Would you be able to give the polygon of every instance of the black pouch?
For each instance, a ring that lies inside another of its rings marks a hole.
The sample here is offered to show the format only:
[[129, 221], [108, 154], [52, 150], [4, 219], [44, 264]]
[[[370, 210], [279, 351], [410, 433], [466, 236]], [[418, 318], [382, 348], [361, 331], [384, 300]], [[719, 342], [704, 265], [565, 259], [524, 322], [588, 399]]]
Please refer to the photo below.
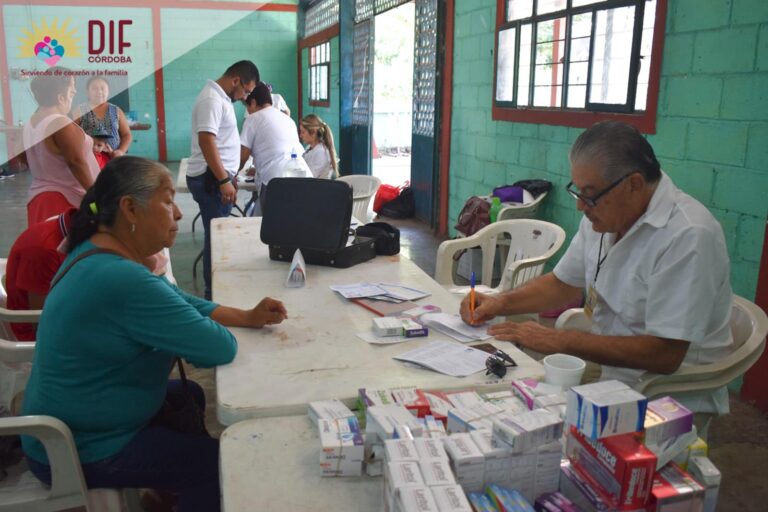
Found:
[[388, 223], [380, 222], [372, 222], [356, 228], [356, 236], [375, 238], [375, 249], [377, 255], [394, 255], [399, 253], [400, 249], [400, 230]]

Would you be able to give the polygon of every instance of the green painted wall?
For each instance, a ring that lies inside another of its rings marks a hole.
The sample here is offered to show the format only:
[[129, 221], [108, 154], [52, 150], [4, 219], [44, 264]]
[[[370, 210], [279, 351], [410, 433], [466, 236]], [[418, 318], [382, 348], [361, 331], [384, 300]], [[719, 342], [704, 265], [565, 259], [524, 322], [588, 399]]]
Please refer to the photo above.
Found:
[[[296, 63], [297, 42], [296, 37], [296, 13], [274, 12], [219, 11], [186, 9], [164, 9], [162, 13], [165, 105], [167, 130], [166, 137], [169, 160], [177, 160], [188, 156], [190, 149], [191, 109], [195, 98], [205, 84], [206, 80], [219, 78], [228, 66], [239, 60], [250, 59], [258, 66], [262, 79], [272, 84], [275, 91], [283, 95], [293, 112], [297, 108]], [[244, 106], [238, 102], [235, 107], [240, 124], [244, 113]]]
[[[309, 106], [309, 63], [308, 59], [309, 49], [303, 49], [301, 53], [302, 63], [302, 115], [304, 116], [313, 113], [322, 118], [325, 123], [329, 126], [333, 133], [336, 150], [338, 156], [339, 146], [339, 122], [340, 118], [339, 75], [339, 37], [335, 37], [330, 40], [331, 61], [330, 66], [330, 88], [329, 92], [330, 104], [328, 107]], [[343, 172], [344, 168], [344, 162], [340, 162], [339, 170]]]
[[[731, 259], [733, 292], [754, 299], [768, 201], [768, 84], [768, 3], [763, 0], [734, 0], [722, 2], [702, 2], [698, 0], [669, 0], [656, 135], [648, 136], [664, 169], [679, 187], [705, 204], [723, 225]], [[555, 187], [543, 206], [540, 217], [563, 226], [570, 238], [576, 231], [580, 216], [571, 197], [562, 189], [569, 180], [568, 149], [582, 129], [491, 120], [494, 33], [496, 10], [496, 0], [464, 0], [456, 2], [449, 219], [452, 227], [465, 200], [473, 194], [487, 194], [495, 186], [530, 177], [549, 179]]]

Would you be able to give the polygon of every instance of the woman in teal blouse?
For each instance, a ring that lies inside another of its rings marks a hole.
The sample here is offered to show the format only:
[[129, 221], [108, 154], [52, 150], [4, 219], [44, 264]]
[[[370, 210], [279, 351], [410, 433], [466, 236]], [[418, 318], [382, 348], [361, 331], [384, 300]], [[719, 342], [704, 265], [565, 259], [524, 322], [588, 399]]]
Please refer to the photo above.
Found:
[[[51, 288], [41, 317], [32, 372], [26, 392], [23, 413], [53, 415], [66, 423], [72, 429], [88, 487], [153, 488], [179, 494], [179, 511], [219, 510], [218, 440], [206, 436], [177, 432], [153, 420], [168, 394], [181, 392], [177, 381], [168, 381], [168, 375], [176, 356], [198, 366], [209, 367], [232, 362], [237, 350], [237, 340], [224, 326], [256, 327], [283, 322], [287, 314], [281, 302], [267, 297], [252, 309], [246, 310], [222, 306], [187, 294], [143, 266], [145, 260], [174, 242], [181, 214], [174, 201], [173, 179], [169, 171], [158, 163], [138, 157], [127, 156], [109, 162], [86, 194], [72, 224], [68, 240], [68, 255], [59, 272], [63, 277]], [[50, 484], [50, 466], [41, 442], [25, 436], [22, 443], [34, 475]], [[111, 252], [91, 254], [68, 267], [78, 256], [97, 247]], [[205, 403], [201, 388], [192, 382], [197, 401]]]

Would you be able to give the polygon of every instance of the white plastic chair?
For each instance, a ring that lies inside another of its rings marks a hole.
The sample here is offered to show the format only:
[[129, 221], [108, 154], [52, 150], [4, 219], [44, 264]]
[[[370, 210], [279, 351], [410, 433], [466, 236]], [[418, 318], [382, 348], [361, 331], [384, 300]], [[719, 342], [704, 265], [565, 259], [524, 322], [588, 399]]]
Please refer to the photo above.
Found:
[[[649, 373], [645, 374], [634, 388], [649, 398], [674, 393], [714, 390], [726, 385], [743, 374], [758, 360], [764, 349], [768, 332], [768, 318], [761, 308], [740, 296], [734, 295], [730, 324], [733, 338], [733, 350], [729, 355], [714, 363], [683, 367], [668, 375]], [[581, 308], [574, 308], [563, 313], [555, 323], [555, 328], [586, 331], [590, 330], [592, 323]]]
[[29, 471], [25, 460], [8, 469], [8, 476], [0, 481], [0, 512], [13, 511], [38, 512], [55, 511], [77, 507], [84, 507], [87, 512], [119, 512], [138, 509], [138, 496], [135, 492], [124, 498], [118, 489], [87, 489], [80, 465], [79, 458], [71, 431], [62, 421], [49, 416], [19, 416], [0, 418], [0, 436], [13, 435], [25, 435], [36, 437], [44, 444], [51, 468], [52, 476], [52, 485], [48, 488]]
[[[502, 292], [516, 287], [542, 274], [546, 262], [558, 251], [565, 241], [565, 231], [557, 225], [544, 221], [533, 219], [512, 219], [492, 223], [471, 236], [442, 242], [438, 248], [435, 275], [435, 280], [445, 287], [450, 288], [456, 285], [455, 279], [457, 263], [454, 258], [455, 254], [466, 249], [480, 247], [482, 254], [482, 268], [480, 278], [476, 283], [492, 288], [494, 293]], [[497, 254], [497, 246], [503, 270], [499, 284], [494, 289], [492, 285], [494, 262]]]
[[497, 221], [513, 219], [528, 218], [534, 218], [541, 204], [549, 192], [543, 192], [531, 202], [525, 204], [519, 203], [507, 203], [499, 211], [497, 217]]
[[381, 184], [381, 180], [377, 177], [364, 175], [351, 175], [339, 177], [338, 180], [348, 183], [353, 188], [353, 210], [352, 215], [360, 221], [365, 223], [370, 221], [374, 216], [372, 207], [375, 195], [378, 189]]

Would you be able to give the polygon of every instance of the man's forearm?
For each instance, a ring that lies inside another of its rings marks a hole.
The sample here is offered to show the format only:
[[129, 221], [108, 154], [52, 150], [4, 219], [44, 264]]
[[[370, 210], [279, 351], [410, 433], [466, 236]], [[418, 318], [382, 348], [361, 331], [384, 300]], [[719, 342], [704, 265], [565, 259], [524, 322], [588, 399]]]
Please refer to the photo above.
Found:
[[207, 165], [211, 170], [217, 180], [222, 180], [228, 177], [229, 175], [228, 171], [223, 166], [218, 149], [216, 145], [214, 134], [200, 133], [198, 136], [198, 142]]
[[507, 291], [500, 295], [503, 310], [498, 315], [511, 315], [529, 313], [536, 313], [558, 308], [573, 302], [581, 296], [582, 290], [563, 283], [551, 272], [534, 279], [514, 289]]
[[562, 346], [562, 352], [577, 356], [599, 364], [645, 370], [655, 373], [666, 374], [672, 373], [678, 369], [687, 351], [689, 343], [685, 341], [661, 338], [649, 335], [621, 336], [606, 336], [577, 331], [556, 331], [559, 342]]

